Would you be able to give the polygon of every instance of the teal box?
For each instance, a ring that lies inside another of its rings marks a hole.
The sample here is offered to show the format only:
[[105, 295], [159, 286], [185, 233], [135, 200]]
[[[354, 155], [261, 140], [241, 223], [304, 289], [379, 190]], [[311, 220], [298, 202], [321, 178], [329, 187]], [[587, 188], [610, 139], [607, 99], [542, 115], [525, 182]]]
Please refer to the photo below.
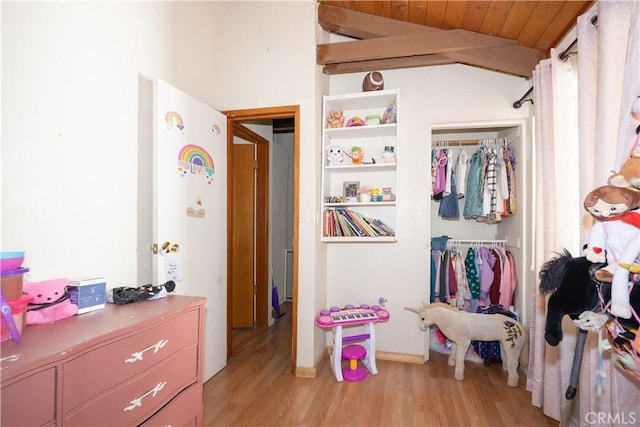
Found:
[[68, 290], [70, 296], [71, 302], [78, 306], [78, 314], [81, 314], [104, 308], [106, 299], [106, 279], [102, 277], [98, 277], [94, 278], [88, 278], [74, 279], [69, 281]]

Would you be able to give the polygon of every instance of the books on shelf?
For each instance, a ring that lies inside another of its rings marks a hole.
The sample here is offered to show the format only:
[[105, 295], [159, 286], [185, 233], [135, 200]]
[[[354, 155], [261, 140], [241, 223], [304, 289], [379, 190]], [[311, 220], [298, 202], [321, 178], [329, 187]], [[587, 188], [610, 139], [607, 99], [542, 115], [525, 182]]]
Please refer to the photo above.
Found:
[[342, 208], [326, 208], [323, 213], [323, 237], [370, 237], [395, 236], [394, 230], [383, 221], [377, 218], [373, 218], [367, 217], [358, 212]]

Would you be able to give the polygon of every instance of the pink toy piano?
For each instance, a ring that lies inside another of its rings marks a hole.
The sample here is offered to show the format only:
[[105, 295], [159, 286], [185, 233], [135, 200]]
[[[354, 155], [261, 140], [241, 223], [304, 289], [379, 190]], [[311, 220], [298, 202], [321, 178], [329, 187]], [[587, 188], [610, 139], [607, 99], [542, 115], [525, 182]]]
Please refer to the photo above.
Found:
[[[344, 378], [341, 364], [342, 358], [342, 351], [344, 343], [349, 343], [361, 341], [366, 353], [362, 359], [362, 363], [368, 372], [373, 375], [377, 374], [377, 369], [375, 359], [375, 331], [374, 324], [377, 322], [384, 322], [388, 320], [390, 315], [388, 311], [383, 307], [376, 305], [371, 306], [364, 304], [357, 307], [349, 304], [344, 307], [339, 307], [335, 306], [328, 309], [322, 309], [316, 318], [316, 324], [323, 328], [331, 328], [333, 333], [333, 351], [330, 357], [331, 368], [338, 382], [342, 382]], [[365, 329], [363, 334], [347, 336], [343, 336], [343, 327], [349, 327], [351, 326], [361, 326]]]

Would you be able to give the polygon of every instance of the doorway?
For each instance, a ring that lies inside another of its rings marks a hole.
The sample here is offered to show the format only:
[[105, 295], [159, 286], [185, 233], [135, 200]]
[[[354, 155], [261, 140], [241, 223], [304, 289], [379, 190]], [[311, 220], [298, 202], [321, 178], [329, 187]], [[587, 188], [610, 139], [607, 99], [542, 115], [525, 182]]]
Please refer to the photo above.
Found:
[[293, 222], [292, 257], [292, 304], [291, 371], [295, 374], [297, 339], [297, 325], [298, 255], [298, 230], [299, 158], [299, 106], [283, 106], [277, 107], [226, 111], [228, 129], [227, 144], [229, 160], [228, 183], [228, 256], [227, 263], [230, 274], [227, 285], [227, 359], [233, 354], [232, 333], [234, 310], [233, 298], [235, 282], [234, 277], [233, 243], [234, 229], [242, 226], [235, 217], [232, 198], [234, 193], [233, 184], [233, 147], [234, 135], [255, 144], [257, 152], [256, 156], [258, 167], [256, 177], [256, 188], [255, 201], [256, 215], [254, 239], [255, 249], [255, 327], [267, 327], [270, 313], [269, 296], [270, 290], [268, 248], [269, 243], [268, 226], [268, 188], [269, 170], [268, 145], [259, 140], [260, 136], [248, 129], [243, 123], [258, 121], [280, 119], [293, 119]]

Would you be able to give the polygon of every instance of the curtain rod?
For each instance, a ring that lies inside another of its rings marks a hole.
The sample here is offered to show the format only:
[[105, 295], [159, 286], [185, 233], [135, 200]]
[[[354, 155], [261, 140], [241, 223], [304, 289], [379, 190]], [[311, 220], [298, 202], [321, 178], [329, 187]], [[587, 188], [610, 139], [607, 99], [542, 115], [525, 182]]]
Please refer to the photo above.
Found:
[[[576, 54], [578, 53], [574, 51], [571, 50], [576, 47], [578, 40], [576, 37], [573, 42], [562, 52], [558, 55], [558, 59], [563, 62], [567, 62], [566, 61], [571, 55]], [[598, 26], [598, 17], [599, 16], [595, 15], [591, 18], [591, 25], [595, 28], [599, 27]]]
[[513, 103], [513, 108], [518, 109], [524, 104], [522, 103], [529, 101], [533, 105], [534, 102], [532, 98], [527, 98], [533, 91], [533, 85], [521, 98]]

